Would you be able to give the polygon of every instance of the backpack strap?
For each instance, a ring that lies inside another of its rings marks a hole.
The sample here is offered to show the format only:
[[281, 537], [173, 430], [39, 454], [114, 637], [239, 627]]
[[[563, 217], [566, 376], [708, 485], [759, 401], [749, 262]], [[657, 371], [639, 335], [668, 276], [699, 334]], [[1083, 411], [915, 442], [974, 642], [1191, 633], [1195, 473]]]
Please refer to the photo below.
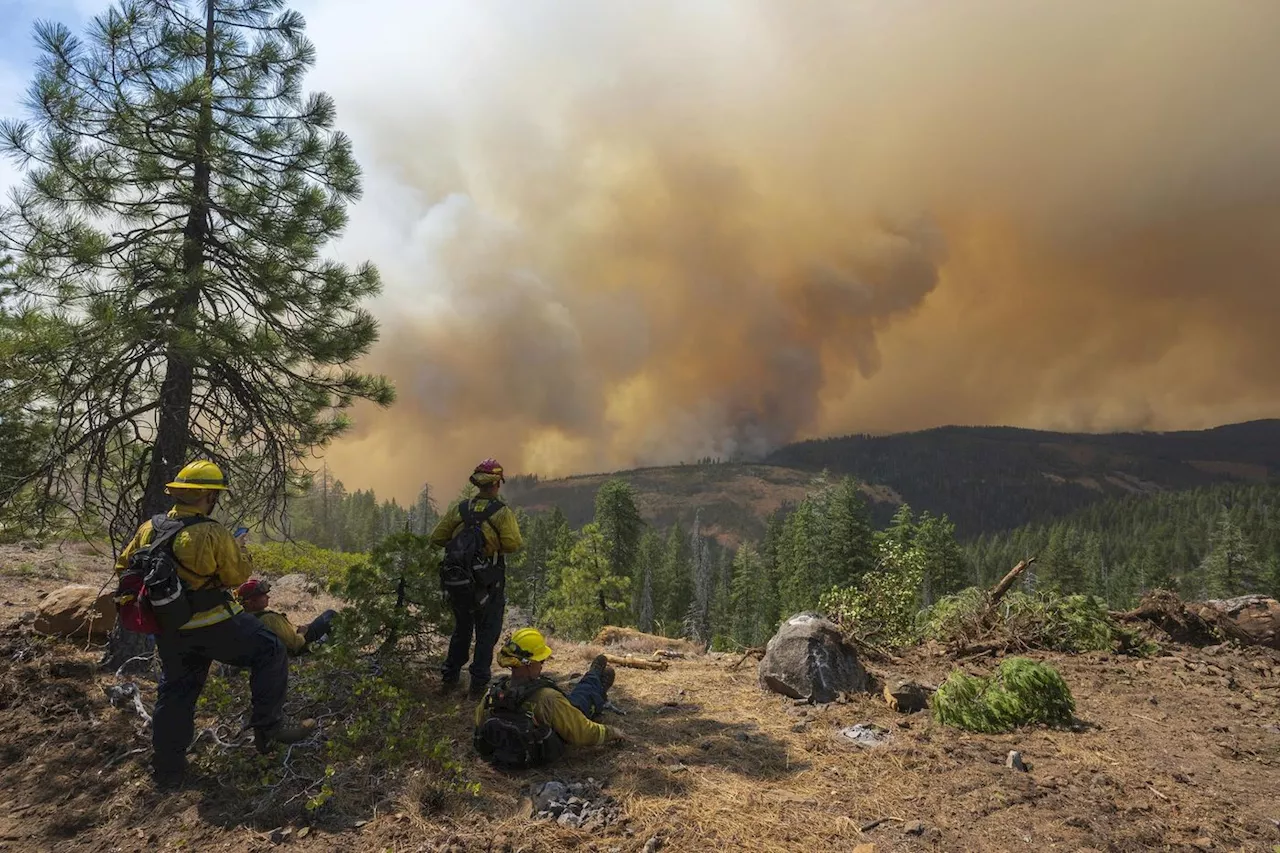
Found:
[[[165, 548], [177, 559], [172, 550], [172, 543], [178, 534], [189, 527], [203, 523], [211, 523], [215, 520], [206, 515], [197, 515], [178, 518], [172, 518], [165, 514], [158, 514], [151, 519], [152, 527], [152, 536], [145, 545], [155, 548]], [[201, 584], [200, 590], [206, 589], [207, 584]]]
[[151, 520], [152, 528], [152, 535], [146, 544], [155, 547], [170, 547], [170, 543], [177, 535], [188, 527], [202, 523], [211, 522], [215, 520], [205, 515], [198, 515], [179, 518], [171, 518], [165, 513], [155, 515]]

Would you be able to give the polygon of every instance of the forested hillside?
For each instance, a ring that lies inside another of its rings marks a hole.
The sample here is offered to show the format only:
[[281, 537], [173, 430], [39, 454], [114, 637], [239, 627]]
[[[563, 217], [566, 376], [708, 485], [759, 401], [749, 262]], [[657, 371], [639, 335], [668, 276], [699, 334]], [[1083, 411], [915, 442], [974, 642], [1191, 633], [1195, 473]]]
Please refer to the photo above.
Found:
[[1131, 603], [1142, 590], [1154, 587], [1174, 588], [1186, 597], [1218, 597], [1259, 590], [1280, 596], [1280, 485], [1223, 485], [1102, 502], [1052, 522], [1024, 526], [1009, 532], [980, 537], [964, 550], [980, 577], [990, 578], [1024, 556], [1040, 555], [1029, 582], [1038, 588], [1097, 594], [1118, 605]]
[[1227, 483], [1265, 483], [1280, 475], [1280, 421], [1268, 420], [1225, 426], [1209, 430], [1163, 433], [1073, 434], [998, 427], [951, 427], [879, 437], [853, 436], [805, 442], [781, 448], [760, 465], [702, 459], [699, 463], [547, 480], [532, 475], [513, 479], [506, 492], [512, 501], [537, 512], [558, 506], [575, 527], [591, 519], [595, 490], [613, 475], [633, 485], [643, 517], [661, 527], [679, 521], [687, 527], [700, 510], [704, 528], [728, 545], [762, 536], [768, 516], [780, 508], [797, 504], [822, 472], [855, 477], [862, 485], [874, 523], [887, 524], [903, 500], [919, 510], [951, 517], [962, 540], [1053, 518], [1111, 498]]
[[1070, 512], [1108, 497], [1196, 487], [1222, 482], [1266, 482], [1280, 474], [1280, 420], [1266, 420], [1223, 426], [1208, 430], [1159, 433], [1072, 434], [1001, 427], [950, 427], [886, 436], [852, 436], [804, 442], [784, 447], [769, 456], [767, 462], [803, 470], [825, 470], [892, 487], [914, 506], [951, 516], [963, 538], [1005, 529]]

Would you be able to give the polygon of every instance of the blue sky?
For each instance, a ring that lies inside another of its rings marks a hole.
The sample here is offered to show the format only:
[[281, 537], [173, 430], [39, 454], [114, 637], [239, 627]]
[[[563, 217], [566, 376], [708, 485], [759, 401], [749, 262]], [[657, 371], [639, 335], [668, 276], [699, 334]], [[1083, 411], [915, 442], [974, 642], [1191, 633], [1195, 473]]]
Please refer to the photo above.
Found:
[[[81, 30], [85, 22], [98, 11], [108, 6], [90, 0], [0, 0], [0, 20], [6, 23], [0, 30], [0, 118], [21, 118], [21, 99], [32, 77], [33, 63], [37, 55], [33, 37], [33, 24], [38, 19], [52, 19], [61, 21], [75, 30]], [[0, 192], [14, 181], [15, 170], [8, 160], [0, 160]]]

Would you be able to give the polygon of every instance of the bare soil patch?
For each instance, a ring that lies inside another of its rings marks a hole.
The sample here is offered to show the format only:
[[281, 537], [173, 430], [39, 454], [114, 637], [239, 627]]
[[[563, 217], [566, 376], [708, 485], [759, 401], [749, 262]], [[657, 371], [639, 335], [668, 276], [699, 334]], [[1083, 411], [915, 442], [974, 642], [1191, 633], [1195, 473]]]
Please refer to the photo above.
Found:
[[[939, 726], [924, 713], [898, 715], [874, 695], [814, 708], [760, 691], [751, 663], [732, 669], [736, 654], [674, 658], [664, 672], [620, 668], [612, 698], [628, 715], [615, 719], [634, 739], [629, 746], [576, 751], [554, 768], [518, 774], [498, 773], [470, 756], [470, 703], [436, 698], [430, 675], [424, 675], [422, 701], [439, 705], [457, 754], [482, 786], [478, 797], [441, 803], [426, 783], [391, 792], [357, 821], [268, 825], [251, 816], [255, 790], [228, 791], [212, 778], [168, 798], [153, 793], [144, 773], [149, 734], [133, 709], [112, 707], [104, 692], [117, 678], [95, 670], [99, 649], [39, 638], [11, 625], [0, 630], [0, 837], [0, 850], [296, 850], [640, 851], [656, 836], [663, 850], [848, 850], [865, 843], [880, 851], [959, 850], [1271, 850], [1280, 833], [1280, 651], [1252, 648], [1170, 646], [1171, 653], [1145, 661], [1109, 655], [1030, 655], [1057, 665], [1075, 694], [1080, 724], [1073, 730], [1028, 729], [1005, 735], [973, 735]], [[583, 781], [591, 777], [620, 805], [624, 817], [594, 834], [530, 818], [529, 788], [548, 780]], [[954, 662], [920, 650], [893, 672], [934, 684], [944, 679]], [[580, 673], [600, 647], [554, 643], [553, 676]], [[882, 746], [860, 747], [839, 734], [859, 722], [877, 725], [889, 732]], [[46, 579], [8, 575], [6, 598], [33, 596]], [[319, 601], [287, 604], [296, 622], [321, 608]], [[974, 673], [990, 672], [998, 658], [988, 656], [964, 664]], [[1008, 751], [1020, 751], [1030, 772], [1005, 767]], [[141, 681], [144, 703], [151, 708], [155, 685]]]

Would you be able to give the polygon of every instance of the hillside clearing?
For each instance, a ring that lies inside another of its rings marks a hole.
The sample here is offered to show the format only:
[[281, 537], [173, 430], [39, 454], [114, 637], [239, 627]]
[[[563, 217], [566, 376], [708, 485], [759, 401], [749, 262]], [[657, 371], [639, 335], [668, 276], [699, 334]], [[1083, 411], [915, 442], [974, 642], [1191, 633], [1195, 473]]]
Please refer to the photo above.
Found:
[[[147, 738], [133, 710], [111, 708], [102, 690], [117, 678], [96, 671], [97, 650], [32, 637], [12, 625], [13, 609], [5, 608], [0, 660], [0, 754], [9, 768], [0, 781], [0, 850], [76, 850], [269, 849], [273, 832], [292, 849], [638, 851], [656, 835], [666, 850], [732, 849], [778, 851], [872, 843], [876, 850], [1265, 850], [1280, 842], [1280, 725], [1280, 652], [1184, 649], [1146, 662], [1107, 655], [1039, 655], [1059, 668], [1076, 694], [1079, 731], [1035, 729], [982, 737], [940, 727], [923, 714], [900, 716], [871, 695], [823, 707], [800, 706], [756, 688], [754, 665], [731, 668], [738, 655], [675, 659], [666, 671], [621, 670], [612, 699], [629, 714], [619, 722], [635, 739], [628, 747], [579, 752], [552, 769], [524, 774], [502, 774], [469, 757], [469, 704], [440, 705], [458, 755], [481, 786], [478, 797], [441, 800], [413, 790], [392, 792], [361, 817], [272, 826], [246, 819], [253, 792], [228, 790], [213, 778], [168, 799], [154, 795], [144, 773]], [[593, 777], [621, 804], [626, 819], [592, 834], [529, 818], [528, 787], [545, 779], [582, 780]], [[919, 652], [893, 673], [938, 684], [951, 668], [949, 660]], [[599, 647], [554, 643], [556, 676], [580, 672]], [[854, 747], [837, 733], [859, 722], [887, 728], [887, 743], [877, 748]], [[1007, 752], [1016, 748], [1031, 767], [1025, 774], [1004, 767]], [[29, 576], [9, 576], [10, 589], [30, 586]], [[994, 661], [978, 658], [968, 668], [988, 673]], [[155, 686], [142, 682], [144, 701], [151, 706]], [[423, 702], [437, 701], [423, 684]]]

